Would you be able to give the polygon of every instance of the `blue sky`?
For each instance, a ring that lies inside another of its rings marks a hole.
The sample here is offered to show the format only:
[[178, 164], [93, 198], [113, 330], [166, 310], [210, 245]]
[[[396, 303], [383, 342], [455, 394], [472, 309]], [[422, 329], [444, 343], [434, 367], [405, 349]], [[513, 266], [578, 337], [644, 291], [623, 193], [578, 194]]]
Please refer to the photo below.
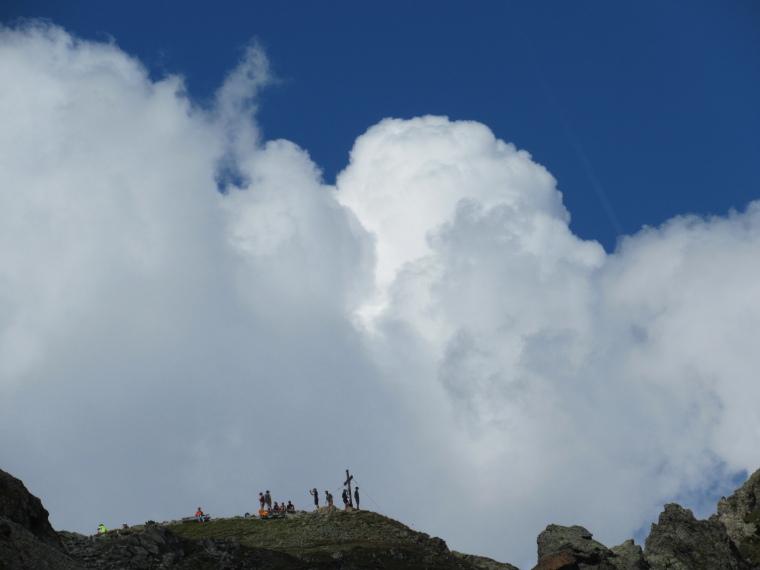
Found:
[[[758, 465], [760, 336], [760, 139], [760, 9], [756, 2], [183, 2], [5, 0], [0, 6], [0, 454], [6, 469], [42, 498], [56, 528], [92, 533], [96, 526], [172, 519], [203, 509], [215, 516], [233, 516], [255, 507], [259, 490], [306, 507], [310, 488], [338, 490], [348, 467], [380, 511], [446, 541], [451, 548], [532, 568], [536, 537], [548, 524], [583, 525], [608, 547], [635, 536], [640, 542], [667, 502], [678, 501], [704, 518]], [[480, 516], [463, 524], [451, 514], [451, 497], [463, 497]]]
[[754, 1], [592, 2], [255, 2], [232, 0], [213, 4], [201, 1], [78, 1], [7, 0], [0, 9], [0, 19], [6, 23], [20, 17], [45, 17], [86, 39], [113, 39], [123, 50], [139, 58], [157, 78], [168, 72], [184, 75], [190, 95], [201, 102], [208, 100], [240, 58], [242, 47], [256, 39], [264, 48], [279, 82], [263, 92], [258, 118], [266, 139], [287, 138], [308, 151], [330, 184], [347, 164], [348, 152], [357, 136], [384, 117], [408, 118], [430, 114], [483, 122], [500, 138], [528, 151], [554, 175], [572, 217], [572, 230], [582, 238], [598, 240], [611, 252], [619, 234], [635, 233], [644, 225], [656, 226], [677, 214], [723, 215], [731, 208], [741, 209], [755, 196], [760, 178], [760, 106], [760, 8]]

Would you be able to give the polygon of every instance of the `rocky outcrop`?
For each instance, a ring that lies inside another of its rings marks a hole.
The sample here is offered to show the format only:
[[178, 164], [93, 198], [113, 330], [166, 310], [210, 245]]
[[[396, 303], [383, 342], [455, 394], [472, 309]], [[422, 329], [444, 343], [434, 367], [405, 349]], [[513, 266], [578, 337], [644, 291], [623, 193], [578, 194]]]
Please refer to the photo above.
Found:
[[635, 570], [648, 568], [641, 547], [634, 544], [632, 539], [620, 545], [609, 549], [598, 541], [593, 540], [593, 535], [583, 527], [579, 526], [568, 527], [556, 525], [550, 525], [538, 536], [538, 563], [533, 570], [575, 570], [591, 568], [602, 570]]
[[66, 555], [58, 535], [49, 523], [48, 513], [42, 505], [40, 499], [30, 493], [21, 481], [4, 471], [0, 470], [0, 570], [9, 570], [37, 568], [55, 570], [72, 570], [81, 567]]
[[61, 544], [56, 532], [48, 520], [49, 514], [39, 499], [28, 491], [22, 481], [4, 471], [0, 470], [0, 517], [4, 518], [19, 525], [27, 530], [39, 540], [53, 547], [60, 549]]
[[645, 557], [652, 570], [708, 568], [716, 570], [741, 570], [751, 568], [743, 558], [735, 545], [728, 536], [725, 526], [716, 519], [706, 520], [696, 520], [691, 511], [676, 504], [667, 504], [657, 523], [653, 524], [650, 533], [645, 542]]
[[632, 538], [619, 545], [610, 549], [613, 556], [609, 559], [615, 568], [621, 570], [647, 570], [649, 567], [645, 559], [641, 546], [635, 544]]
[[4, 518], [0, 518], [0, 570], [28, 570], [35, 569], [58, 570], [79, 570], [83, 567], [77, 563], [60, 550], [42, 541], [25, 528]]
[[610, 570], [688, 570], [700, 569], [721, 570], [743, 570], [756, 567], [745, 558], [728, 535], [725, 527], [716, 517], [709, 520], [697, 520], [690, 511], [675, 504], [667, 504], [657, 523], [653, 524], [643, 550], [631, 540], [610, 549], [593, 539], [589, 531], [580, 526], [566, 527], [551, 524], [538, 537], [538, 563], [533, 570], [578, 570], [587, 569]]
[[208, 537], [201, 540], [191, 541], [183, 539], [162, 525], [148, 525], [127, 531], [100, 536], [86, 536], [61, 530], [60, 535], [70, 557], [86, 570], [123, 570], [225, 568], [242, 570], [268, 567], [293, 568], [303, 565], [291, 556], [269, 550], [243, 547], [237, 540], [225, 540]]
[[185, 554], [183, 541], [177, 536], [161, 526], [152, 525], [139, 533], [111, 534], [100, 536], [89, 536], [63, 531], [59, 534], [69, 556], [85, 568], [113, 569], [128, 568], [168, 568], [181, 560]]
[[718, 503], [717, 514], [712, 517], [721, 522], [726, 529], [728, 536], [737, 547], [744, 558], [755, 567], [760, 567], [760, 470], [757, 470], [744, 485], [728, 498], [723, 497]]
[[557, 570], [563, 568], [577, 568], [580, 564], [601, 568], [608, 567], [602, 564], [609, 556], [609, 551], [604, 545], [592, 539], [592, 533], [580, 526], [569, 527], [557, 525], [549, 525], [538, 537], [538, 563], [533, 570]]
[[538, 536], [538, 564], [533, 570], [623, 569], [628, 570], [691, 570], [695, 569], [726, 570], [741, 570], [760, 567], [760, 469], [730, 497], [721, 499], [718, 504], [718, 513], [707, 520], [697, 520], [691, 511], [676, 504], [667, 504], [657, 523], [652, 525], [643, 550], [631, 540], [610, 549], [593, 539], [591, 533], [582, 527], [565, 527], [550, 525]]

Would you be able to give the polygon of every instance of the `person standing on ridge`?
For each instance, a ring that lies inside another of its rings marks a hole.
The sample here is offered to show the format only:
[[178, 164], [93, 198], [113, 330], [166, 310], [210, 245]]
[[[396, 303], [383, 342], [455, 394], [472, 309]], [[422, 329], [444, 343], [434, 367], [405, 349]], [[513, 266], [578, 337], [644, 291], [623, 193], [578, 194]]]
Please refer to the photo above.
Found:
[[313, 496], [315, 506], [315, 510], [319, 508], [319, 501], [318, 492], [316, 488], [313, 489], [309, 491], [312, 496]]
[[357, 510], [360, 510], [359, 504], [360, 502], [359, 489], [358, 485], [355, 489], [354, 494], [354, 498]]
[[342, 491], [342, 499], [344, 503], [344, 510], [348, 508], [349, 498], [348, 492], [345, 487]]
[[265, 498], [263, 492], [260, 492], [259, 496], [260, 506], [260, 510], [264, 510], [265, 508]]
[[328, 507], [332, 507], [333, 505], [333, 497], [331, 493], [330, 494], [327, 490], [325, 491], [326, 495], [326, 503]]
[[268, 510], [271, 510], [272, 506], [272, 502], [271, 495], [269, 490], [267, 490], [264, 496], [266, 505]]

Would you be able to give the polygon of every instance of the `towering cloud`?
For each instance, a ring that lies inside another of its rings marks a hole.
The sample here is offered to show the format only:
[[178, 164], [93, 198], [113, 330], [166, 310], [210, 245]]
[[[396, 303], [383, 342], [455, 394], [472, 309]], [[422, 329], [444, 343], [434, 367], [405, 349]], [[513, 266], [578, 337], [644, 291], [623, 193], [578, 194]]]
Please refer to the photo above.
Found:
[[[623, 239], [614, 254], [574, 236], [554, 178], [526, 152], [497, 139], [485, 125], [429, 116], [408, 120], [386, 119], [359, 137], [334, 188], [324, 184], [308, 153], [289, 141], [264, 141], [255, 121], [256, 93], [270, 80], [265, 55], [253, 45], [220, 89], [212, 109], [192, 104], [178, 76], [152, 82], [142, 65], [112, 45], [79, 41], [53, 25], [0, 28], [0, 403], [0, 457], [45, 501], [56, 527], [88, 532], [98, 523], [174, 518], [201, 506], [216, 516], [251, 511], [261, 489], [306, 507], [311, 487], [334, 490], [349, 466], [367, 493], [362, 503], [445, 538], [452, 547], [527, 566], [534, 560], [534, 537], [549, 523], [585, 525], [608, 545], [624, 540], [653, 521], [663, 501], [678, 499], [705, 515], [700, 488], [724, 493], [737, 473], [757, 467], [759, 422], [756, 417], [760, 300], [755, 293], [760, 253], [760, 202], [721, 218], [680, 217]], [[468, 506], [480, 514], [465, 521], [453, 514]]]

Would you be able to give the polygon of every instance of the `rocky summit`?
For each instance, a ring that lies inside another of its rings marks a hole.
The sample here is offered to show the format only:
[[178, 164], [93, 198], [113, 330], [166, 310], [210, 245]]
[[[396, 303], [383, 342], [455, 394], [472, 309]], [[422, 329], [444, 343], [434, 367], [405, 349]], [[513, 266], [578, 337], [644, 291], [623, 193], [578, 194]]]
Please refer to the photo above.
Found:
[[[94, 536], [53, 530], [41, 501], [29, 493], [21, 481], [0, 469], [0, 570], [45, 569], [304, 569], [416, 569], [513, 570], [517, 567], [479, 556], [451, 551], [443, 540], [411, 529], [399, 522], [370, 511], [342, 510], [324, 507], [312, 512], [299, 511], [267, 520], [256, 517], [235, 517], [202, 523], [178, 521], [142, 525]], [[537, 538], [537, 564], [533, 570], [646, 570], [743, 569], [760, 568], [760, 470], [730, 497], [720, 499], [717, 515], [698, 521], [688, 509], [668, 503], [647, 538], [643, 549], [631, 539], [611, 549], [593, 539], [592, 533], [580, 526], [549, 525]]]
[[580, 526], [566, 527], [551, 524], [538, 536], [538, 563], [533, 570], [583, 570], [587, 569], [618, 570], [739, 570], [760, 568], [760, 469], [729, 498], [722, 498], [718, 504], [718, 512], [707, 520], [697, 520], [691, 511], [676, 504], [666, 504], [657, 523], [653, 523], [643, 549], [631, 540], [609, 549], [594, 539], [589, 531]]

